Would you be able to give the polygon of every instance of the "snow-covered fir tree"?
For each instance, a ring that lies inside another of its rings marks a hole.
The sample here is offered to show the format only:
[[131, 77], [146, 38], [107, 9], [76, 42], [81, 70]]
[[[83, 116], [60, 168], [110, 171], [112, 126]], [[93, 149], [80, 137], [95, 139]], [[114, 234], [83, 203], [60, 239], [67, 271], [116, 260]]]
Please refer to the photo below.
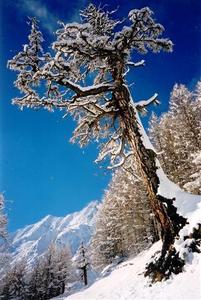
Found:
[[140, 178], [139, 174], [134, 177], [126, 168], [121, 168], [115, 172], [109, 186], [105, 193], [102, 204], [98, 212], [96, 223], [96, 230], [91, 242], [92, 261], [95, 268], [100, 269], [113, 262], [119, 259], [134, 255], [145, 249], [158, 239], [157, 227], [154, 223], [154, 220], [142, 178]]
[[[161, 118], [159, 123], [159, 117], [154, 113], [152, 113], [149, 124], [149, 136], [153, 144], [157, 151], [158, 156], [162, 165], [165, 170], [166, 174], [171, 178], [170, 175], [176, 158], [173, 150], [174, 148], [174, 141], [171, 128], [175, 125], [168, 121], [170, 120], [164, 116]], [[165, 129], [165, 134], [163, 133], [161, 128]], [[168, 157], [167, 159], [166, 153], [168, 153]]]
[[37, 299], [41, 297], [43, 299], [50, 299], [50, 298], [64, 293], [65, 285], [69, 283], [72, 279], [74, 275], [74, 271], [72, 263], [71, 255], [68, 247], [59, 247], [54, 244], [51, 244], [44, 256], [40, 258], [37, 264], [34, 268], [29, 275], [30, 277], [28, 284], [27, 292], [29, 295], [30, 299]]
[[[127, 157], [132, 154], [134, 155], [148, 193], [149, 202], [153, 212], [161, 227], [163, 244], [161, 254], [156, 263], [148, 265], [149, 273], [153, 280], [161, 274], [160, 278], [166, 278], [167, 273], [182, 271], [185, 262], [179, 256], [174, 245], [175, 239], [179, 234], [181, 228], [186, 225], [186, 219], [179, 214], [173, 203], [175, 200], [173, 196], [170, 200], [165, 194], [160, 194], [159, 185], [162, 171], [153, 148], [149, 142], [139, 119], [138, 112], [144, 110], [152, 103], [158, 103], [157, 93], [147, 100], [136, 102], [132, 99], [129, 88], [126, 84], [126, 76], [130, 68], [134, 69], [144, 65], [144, 59], [138, 62], [132, 61], [132, 52], [144, 54], [148, 52], [172, 51], [172, 42], [168, 39], [162, 37], [164, 29], [162, 25], [154, 21], [152, 11], [147, 7], [140, 9], [134, 9], [129, 12], [128, 17], [122, 22], [112, 19], [112, 13], [90, 4], [81, 14], [81, 23], [61, 24], [61, 28], [56, 32], [56, 39], [52, 46], [52, 54], [43, 52], [41, 47], [42, 37], [35, 19], [31, 22], [32, 28], [28, 43], [8, 64], [9, 68], [19, 72], [15, 83], [16, 87], [23, 93], [22, 97], [15, 98], [12, 102], [20, 107], [43, 108], [53, 111], [55, 109], [62, 109], [72, 115], [78, 123], [71, 140], [83, 146], [93, 139], [97, 140], [104, 139], [97, 162], [106, 159], [110, 161], [110, 169], [124, 164]], [[164, 264], [164, 261], [174, 261], [174, 263]], [[88, 83], [92, 81], [92, 86]], [[157, 172], [160, 168], [161, 172]]]
[[190, 174], [189, 182], [187, 182], [184, 186], [185, 189], [193, 193], [195, 193], [201, 195], [201, 150], [197, 152], [192, 154], [191, 156], [192, 162], [192, 167], [194, 167], [194, 170], [191, 171], [191, 176]]
[[3, 194], [0, 193], [0, 239], [5, 239], [7, 236], [7, 219], [5, 214], [4, 213], [4, 207], [5, 203]]
[[9, 263], [9, 256], [8, 245], [8, 241], [7, 236], [8, 238], [7, 229], [7, 217], [4, 211], [5, 202], [3, 194], [0, 193], [0, 278], [1, 278], [4, 268], [8, 267]]
[[194, 94], [194, 103], [195, 103], [194, 107], [194, 111], [195, 117], [197, 121], [196, 124], [198, 128], [197, 132], [198, 132], [199, 145], [194, 150], [190, 155], [191, 165], [190, 180], [184, 186], [188, 191], [201, 195], [201, 141], [200, 143], [201, 135], [201, 81], [198, 81]]
[[0, 299], [6, 300], [11, 299], [27, 299], [23, 297], [25, 296], [26, 279], [26, 265], [25, 261], [22, 260], [12, 265], [6, 270], [6, 274], [1, 278], [0, 283]]
[[[117, 202], [113, 202], [107, 201], [99, 210], [97, 216], [95, 233], [92, 239], [91, 244], [90, 250], [92, 255], [92, 263], [94, 268], [98, 270], [102, 269], [107, 265], [113, 262], [116, 257], [120, 259], [123, 255], [122, 248], [121, 224], [120, 218], [118, 223], [115, 217], [119, 215], [119, 207]], [[107, 223], [109, 219], [109, 224]], [[107, 191], [106, 196], [107, 198]]]
[[90, 263], [89, 262], [88, 252], [86, 246], [85, 248], [83, 241], [80, 246], [77, 251], [77, 252], [75, 256], [75, 263], [76, 267], [78, 270], [80, 279], [83, 281], [84, 285], [87, 285], [88, 283], [88, 272]]
[[25, 294], [27, 298], [31, 300], [42, 299], [46, 299], [47, 294], [46, 287], [44, 281], [45, 276], [46, 278], [46, 273], [44, 272], [43, 263], [41, 260], [42, 259], [38, 259], [33, 268], [28, 272], [27, 277], [25, 288]]
[[75, 279], [75, 270], [73, 266], [72, 261], [71, 255], [68, 247], [64, 246], [63, 247], [59, 247], [52, 243], [47, 251], [44, 255], [38, 258], [38, 260], [33, 267], [28, 266], [27, 261], [20, 261], [12, 263], [8, 269], [5, 269], [4, 275], [0, 281], [0, 299], [23, 299], [36, 300], [40, 299], [42, 300], [49, 299], [56, 296], [64, 293], [65, 287], [68, 288], [68, 285], [72, 283]]
[[[199, 158], [197, 162], [195, 157], [199, 157], [199, 153], [201, 150], [201, 115], [200, 92], [199, 88], [201, 83], [199, 81], [195, 93], [191, 92], [183, 85], [175, 85], [171, 94], [169, 111], [158, 118], [153, 114], [150, 124], [150, 136], [159, 153], [158, 155], [161, 163], [170, 179], [188, 191], [196, 194], [200, 194], [199, 177], [200, 169]], [[195, 183], [193, 184], [194, 179], [195, 177]]]

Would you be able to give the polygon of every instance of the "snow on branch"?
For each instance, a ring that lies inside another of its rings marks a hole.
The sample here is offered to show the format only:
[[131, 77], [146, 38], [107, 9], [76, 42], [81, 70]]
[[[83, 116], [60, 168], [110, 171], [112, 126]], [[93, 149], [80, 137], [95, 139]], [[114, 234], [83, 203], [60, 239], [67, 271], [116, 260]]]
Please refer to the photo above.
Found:
[[126, 164], [131, 156], [133, 156], [133, 152], [130, 148], [125, 137], [125, 131], [120, 128], [116, 131], [115, 131], [105, 144], [103, 144], [98, 157], [95, 161], [97, 163], [109, 158], [110, 162], [110, 165], [106, 168], [110, 170], [111, 170], [119, 167]]
[[[124, 84], [119, 79], [124, 79], [130, 67], [140, 67], [146, 63], [143, 59], [136, 62], [129, 61], [133, 50], [138, 53], [145, 53], [149, 50], [156, 52], [163, 50], [171, 50], [171, 41], [159, 37], [163, 31], [163, 27], [152, 19], [152, 12], [147, 8], [130, 11], [128, 18], [128, 26], [124, 26], [122, 22], [111, 18], [114, 12], [109, 12], [90, 3], [87, 8], [80, 13], [82, 21], [68, 24], [60, 23], [60, 27], [56, 33], [56, 38], [51, 47], [51, 53], [45, 52], [42, 47], [43, 38], [35, 19], [31, 20], [31, 31], [27, 42], [19, 53], [8, 62], [8, 67], [18, 72], [17, 79], [15, 85], [23, 95], [18, 98], [13, 99], [12, 103], [17, 104], [20, 108], [29, 107], [35, 109], [43, 108], [51, 111], [59, 109], [71, 114], [78, 123], [71, 140], [76, 141], [83, 146], [93, 139], [97, 141], [101, 138], [107, 140], [99, 155], [97, 162], [109, 157], [112, 169], [124, 163], [130, 150], [129, 142], [125, 138], [126, 134], [122, 126], [119, 101], [119, 92]], [[147, 106], [152, 103], [158, 103], [156, 94], [148, 100], [141, 101], [135, 104], [135, 108], [141, 111], [145, 111]], [[118, 24], [118, 32], [114, 28]]]
[[67, 109], [69, 104], [68, 101], [60, 101], [52, 99], [40, 98], [34, 94], [30, 94], [20, 98], [16, 98], [12, 100], [12, 104], [17, 104], [20, 108], [22, 111], [24, 107], [37, 109], [44, 108], [48, 110], [49, 111], [55, 111], [53, 110], [57, 108], [62, 109]]
[[106, 32], [112, 32], [114, 28], [119, 22], [114, 20], [110, 18], [110, 15], [115, 13], [117, 9], [113, 11], [109, 12], [103, 10], [104, 6], [102, 9], [99, 5], [98, 9], [94, 4], [90, 3], [88, 6], [85, 10], [81, 11], [80, 15], [83, 21], [87, 21], [91, 26], [93, 29], [94, 33], [99, 34], [103, 34]]
[[129, 66], [136, 67], [145, 66], [145, 60], [141, 60], [141, 61], [135, 63], [135, 62], [128, 61], [127, 64]]
[[122, 150], [122, 157], [118, 159], [119, 161], [108, 166], [107, 169], [111, 170], [114, 169], [118, 168], [122, 166], [124, 166], [125, 170], [127, 170], [127, 167], [125, 167], [126, 162], [131, 155], [133, 157], [134, 154], [133, 151], [129, 151], [128, 153], [124, 153]]
[[153, 12], [147, 7], [140, 9], [135, 9], [130, 11], [128, 16], [130, 21], [132, 25], [130, 26], [124, 26], [123, 29], [115, 34], [115, 38], [116, 48], [122, 51], [126, 52], [133, 49], [143, 54], [148, 52], [148, 49], [150, 49], [154, 52], [158, 52], [162, 50], [167, 51], [172, 51], [173, 44], [169, 39], [159, 38], [159, 36], [164, 32], [164, 27], [160, 24], [154, 22], [156, 21], [152, 18]]
[[146, 100], [142, 100], [136, 103], [135, 104], [136, 109], [141, 112], [146, 112], [146, 107], [153, 103], [154, 104], [159, 105], [160, 103], [158, 99], [158, 95], [156, 92], [152, 97]]
[[54, 82], [55, 82], [61, 86], [65, 86], [65, 87], [70, 89], [74, 92], [76, 93], [75, 98], [87, 97], [88, 96], [95, 95], [111, 91], [115, 88], [114, 87], [112, 84], [103, 84], [105, 83], [84, 87], [64, 78], [60, 78], [59, 75], [60, 74], [53, 75], [55, 74], [51, 74], [45, 73], [47, 74], [43, 74], [44, 78], [45, 78]]

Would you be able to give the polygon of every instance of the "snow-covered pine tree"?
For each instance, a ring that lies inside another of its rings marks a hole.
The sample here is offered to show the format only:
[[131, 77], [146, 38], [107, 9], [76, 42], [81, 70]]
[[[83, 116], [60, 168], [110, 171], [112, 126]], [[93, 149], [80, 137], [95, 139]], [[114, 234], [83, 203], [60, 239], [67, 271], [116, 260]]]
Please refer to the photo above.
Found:
[[136, 173], [136, 171], [131, 173], [125, 168], [119, 168], [114, 174], [107, 190], [104, 195], [103, 202], [97, 214], [96, 227], [95, 233], [92, 239], [91, 243], [92, 261], [95, 268], [100, 269], [113, 262], [126, 257], [136, 254], [145, 249], [153, 242], [158, 239], [157, 229], [155, 228], [151, 210], [145, 188], [142, 179], [139, 175], [135, 177], [131, 174]]
[[201, 80], [199, 80], [196, 85], [196, 88], [194, 94], [196, 105], [197, 106], [198, 106], [200, 110], [201, 102]]
[[[200, 101], [196, 99], [200, 96], [195, 96], [193, 92], [191, 92], [183, 85], [175, 85], [171, 94], [171, 98], [169, 111], [163, 114], [160, 119], [153, 115], [150, 122], [150, 137], [159, 153], [158, 155], [161, 163], [169, 178], [176, 183], [187, 190], [196, 194], [200, 194], [198, 183], [194, 185], [187, 184], [192, 181], [193, 183], [193, 174], [197, 174], [199, 178], [200, 167], [199, 163], [195, 163], [194, 159], [198, 156], [201, 148], [201, 108]], [[198, 91], [195, 95], [199, 95]]]
[[75, 277], [75, 270], [73, 266], [71, 253], [69, 248], [70, 247], [62, 245], [64, 246], [56, 246], [56, 254], [54, 258], [54, 265], [55, 265], [53, 273], [53, 279], [54, 277], [53, 284], [53, 292], [58, 295], [63, 294], [65, 290], [65, 285], [68, 289], [68, 285], [74, 281]]
[[[175, 159], [175, 155], [173, 155], [173, 137], [172, 137], [170, 125], [168, 121], [168, 118], [163, 117], [159, 118], [153, 111], [149, 122], [149, 130], [148, 128], [149, 133], [149, 137], [154, 146], [156, 150], [161, 163], [167, 175], [170, 177], [171, 172]], [[163, 134], [163, 133], [161, 128], [163, 124], [163, 129], [166, 130], [166, 134]], [[168, 160], [168, 164], [167, 162], [166, 151], [169, 155]], [[168, 146], [167, 145], [171, 147], [168, 147], [168, 149], [164, 149]]]
[[116, 188], [116, 192], [118, 196], [118, 201], [120, 204], [123, 223], [123, 236], [124, 244], [123, 242], [124, 253], [127, 253], [127, 255], [132, 255], [138, 253], [146, 248], [159, 238], [159, 234], [157, 226], [154, 220], [152, 211], [147, 194], [146, 188], [140, 173], [136, 166], [134, 157], [130, 157], [130, 159], [121, 169], [116, 171], [114, 178]]
[[0, 298], [4, 300], [11, 299], [25, 299], [24, 296], [26, 284], [26, 280], [25, 276], [26, 272], [26, 265], [24, 260], [18, 262], [8, 268], [5, 274], [1, 279], [0, 284]]
[[170, 119], [169, 114], [163, 114], [160, 119], [153, 113], [150, 122], [149, 135], [152, 142], [157, 151], [160, 162], [164, 169], [168, 177], [174, 182], [179, 184], [178, 179], [180, 175], [179, 164], [180, 159], [179, 154], [175, 150], [175, 143], [174, 128], [176, 127], [175, 120]]
[[193, 193], [195, 193], [201, 195], [201, 150], [197, 152], [192, 154], [191, 156], [192, 160], [192, 167], [194, 167], [194, 170], [192, 170], [192, 174], [191, 172], [189, 183], [188, 181], [184, 186], [185, 189]]
[[49, 299], [64, 293], [65, 285], [71, 282], [73, 278], [75, 272], [72, 264], [72, 260], [69, 248], [65, 246], [59, 248], [56, 244], [51, 244], [47, 251], [43, 256], [39, 258], [34, 268], [29, 271], [26, 287], [26, 295], [27, 299], [33, 300], [42, 299]]
[[123, 243], [122, 229], [121, 227], [123, 223], [121, 218], [120, 207], [118, 201], [116, 201], [117, 195], [115, 194], [110, 195], [110, 190], [106, 190], [104, 197], [104, 201], [97, 214], [96, 221], [96, 229], [91, 241], [90, 251], [92, 256], [92, 263], [94, 268], [98, 270], [102, 269], [107, 265], [112, 263], [115, 258], [122, 258], [124, 255], [122, 241]]
[[3, 194], [0, 194], [0, 279], [7, 266], [8, 268], [9, 262], [8, 240], [7, 238], [8, 234], [7, 233], [7, 217], [4, 212], [5, 201], [4, 198]]
[[44, 280], [45, 277], [43, 276], [46, 276], [45, 272], [45, 268], [43, 268], [43, 261], [40, 260], [42, 259], [38, 259], [34, 266], [29, 272], [27, 275], [27, 277], [25, 289], [25, 294], [28, 300], [29, 299], [30, 300], [45, 299], [46, 295], [46, 290]]
[[115, 245], [119, 242], [110, 237], [109, 235], [109, 231], [107, 225], [107, 220], [105, 212], [105, 206], [100, 208], [99, 209], [99, 210], [96, 217], [96, 227], [95, 234], [94, 234], [90, 243], [90, 250], [92, 261], [92, 265], [94, 269], [101, 270], [107, 265], [113, 262], [114, 257], [118, 255], [120, 253], [115, 250], [119, 248]]
[[85, 286], [86, 285], [88, 284], [88, 276], [89, 262], [89, 258], [87, 252], [87, 250], [82, 242], [80, 246], [77, 251], [75, 259], [75, 263], [76, 267], [79, 271], [79, 275]]
[[[41, 34], [38, 30], [36, 21], [32, 19], [32, 30], [29, 38], [29, 42], [23, 50], [8, 62], [8, 66], [19, 73], [15, 84], [24, 95], [12, 101], [21, 108], [25, 107], [36, 108], [45, 108], [51, 111], [57, 108], [66, 111], [74, 116], [78, 123], [71, 141], [78, 141], [82, 147], [93, 139], [105, 138], [97, 162], [110, 157], [111, 167], [122, 165], [129, 154], [133, 152], [146, 186], [153, 212], [161, 227], [163, 245], [160, 257], [155, 265], [151, 264], [148, 273], [154, 279], [168, 277], [167, 273], [182, 271], [184, 262], [179, 256], [174, 246], [175, 238], [179, 233], [180, 229], [186, 224], [186, 219], [179, 215], [173, 204], [174, 196], [170, 199], [164, 194], [159, 193], [160, 176], [163, 172], [157, 172], [159, 164], [152, 146], [148, 140], [138, 117], [138, 112], [143, 110], [152, 103], [157, 103], [157, 94], [146, 100], [134, 102], [125, 80], [128, 68], [135, 68], [144, 65], [144, 61], [136, 62], [131, 61], [131, 55], [133, 51], [144, 54], [150, 51], [156, 52], [172, 50], [172, 42], [168, 39], [160, 37], [164, 30], [163, 26], [155, 22], [152, 16], [153, 12], [147, 7], [140, 9], [131, 10], [125, 20], [127, 27], [121, 22], [112, 19], [112, 14], [91, 4], [81, 13], [82, 19], [80, 23], [62, 24], [56, 35], [56, 40], [52, 45], [53, 55], [41, 52]], [[45, 92], [41, 87], [45, 80], [47, 84]], [[164, 260], [172, 260], [173, 264], [164, 264]], [[90, 79], [94, 81], [92, 85], [88, 84]], [[115, 31], [118, 24], [119, 31]]]
[[186, 179], [189, 178], [191, 169], [190, 159], [190, 155], [195, 152], [201, 149], [201, 132], [200, 125], [201, 113], [200, 109], [199, 114], [195, 107], [195, 103], [193, 95], [184, 85], [178, 85], [176, 84], [173, 89], [170, 100], [170, 104], [169, 115], [171, 118], [171, 120], [174, 120], [175, 125], [173, 129], [173, 134], [175, 139], [174, 150], [178, 157], [178, 169], [177, 182], [183, 187], [186, 182]]
[[5, 239], [7, 236], [7, 219], [5, 214], [4, 213], [4, 207], [5, 203], [3, 194], [0, 194], [0, 239]]
[[190, 180], [184, 186], [188, 191], [201, 195], [201, 141], [200, 143], [201, 137], [201, 81], [198, 81], [196, 87], [194, 94], [194, 114], [195, 116], [198, 135], [199, 143], [200, 141], [199, 147], [195, 148], [194, 152], [192, 152], [190, 156], [192, 168], [191, 169], [190, 176]]
[[51, 244], [47, 251], [42, 259], [43, 269], [45, 273], [44, 281], [44, 285], [46, 293], [46, 297], [50, 298], [58, 295], [64, 292], [65, 287], [65, 283], [70, 279], [70, 276], [73, 276], [72, 271], [73, 270], [72, 266], [72, 262], [70, 252], [68, 248], [62, 249], [57, 246], [58, 245], [52, 244]]

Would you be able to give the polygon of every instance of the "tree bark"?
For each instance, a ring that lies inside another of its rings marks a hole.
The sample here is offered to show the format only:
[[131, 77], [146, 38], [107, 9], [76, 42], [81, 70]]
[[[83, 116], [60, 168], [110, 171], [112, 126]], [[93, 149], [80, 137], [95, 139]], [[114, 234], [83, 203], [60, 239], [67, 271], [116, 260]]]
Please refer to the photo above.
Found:
[[[138, 165], [139, 170], [144, 180], [147, 190], [151, 208], [155, 216], [161, 227], [161, 234], [163, 245], [160, 260], [161, 258], [161, 263], [166, 255], [169, 256], [176, 252], [173, 246], [175, 238], [178, 234], [180, 230], [186, 223], [186, 219], [176, 213], [176, 209], [173, 204], [174, 199], [168, 199], [158, 195], [159, 179], [157, 175], [156, 156], [155, 152], [151, 149], [146, 149], [143, 143], [135, 110], [131, 104], [130, 93], [125, 85], [121, 85], [114, 93], [114, 95], [120, 115], [120, 125], [124, 130], [125, 135], [130, 144]], [[157, 272], [160, 272], [160, 266], [157, 267]], [[183, 265], [179, 258], [179, 264]]]
[[83, 272], [83, 277], [84, 285], [87, 285], [88, 284], [87, 271], [87, 266], [85, 266], [82, 268]]

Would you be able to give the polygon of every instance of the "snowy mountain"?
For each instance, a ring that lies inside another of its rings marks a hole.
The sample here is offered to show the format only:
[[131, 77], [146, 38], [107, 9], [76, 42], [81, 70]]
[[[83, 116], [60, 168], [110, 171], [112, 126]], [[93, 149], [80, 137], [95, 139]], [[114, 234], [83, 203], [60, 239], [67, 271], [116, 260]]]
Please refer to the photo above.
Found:
[[143, 272], [144, 272], [146, 263], [148, 263], [156, 251], [160, 251], [161, 246], [161, 242], [157, 242], [149, 249], [140, 253], [139, 255], [134, 258], [120, 264], [110, 273], [108, 268], [102, 272], [102, 278], [97, 279], [91, 286], [79, 292], [69, 296], [65, 295], [55, 298], [59, 300], [135, 300], [156, 300], [154, 299], [163, 300], [196, 300], [201, 299], [201, 261], [200, 259], [201, 255], [197, 253], [190, 253], [188, 261], [183, 272], [177, 275], [174, 275], [166, 281], [156, 283], [151, 285], [149, 279], [144, 277]]
[[33, 264], [36, 258], [43, 254], [47, 249], [51, 242], [54, 242], [61, 245], [69, 245], [72, 253], [74, 255], [83, 240], [85, 246], [89, 241], [93, 232], [96, 213], [99, 205], [98, 201], [93, 201], [88, 204], [85, 208], [80, 211], [69, 214], [64, 217], [57, 217], [49, 215], [45, 217], [37, 223], [30, 225], [18, 230], [10, 236], [11, 246], [11, 250], [14, 261], [19, 260], [23, 258], [27, 259], [30, 264]]

